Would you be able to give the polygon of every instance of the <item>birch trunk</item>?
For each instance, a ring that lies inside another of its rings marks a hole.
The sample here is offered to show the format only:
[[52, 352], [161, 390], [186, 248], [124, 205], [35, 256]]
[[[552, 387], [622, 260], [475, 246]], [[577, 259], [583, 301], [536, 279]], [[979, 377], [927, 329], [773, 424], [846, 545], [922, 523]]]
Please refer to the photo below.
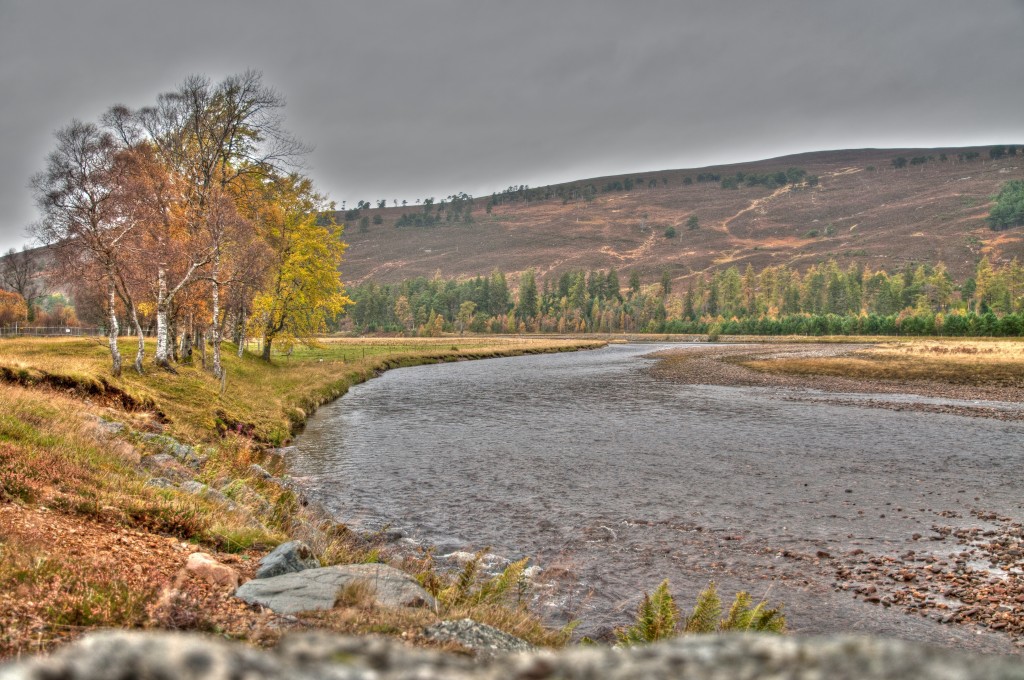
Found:
[[118, 339], [119, 327], [116, 314], [116, 290], [112, 274], [108, 279], [109, 346], [112, 357], [112, 372], [115, 377], [120, 377], [122, 370], [122, 360], [117, 343]]
[[134, 368], [139, 375], [143, 374], [143, 362], [145, 350], [144, 337], [144, 333], [138, 318], [137, 311], [134, 305], [130, 305], [130, 317], [136, 333], [138, 345], [136, 355], [134, 362]]
[[243, 358], [246, 339], [246, 315], [244, 305], [242, 308], [240, 326], [238, 336], [238, 357], [239, 359]]
[[155, 363], [159, 366], [170, 369], [171, 345], [169, 335], [168, 320], [169, 302], [167, 298], [167, 273], [162, 264], [158, 269], [158, 285], [156, 318], [157, 328], [157, 342], [155, 356]]
[[[219, 300], [220, 296], [220, 286], [218, 278], [219, 273], [220, 255], [219, 250], [215, 255], [213, 261], [212, 284], [212, 312], [211, 337], [213, 348], [213, 373], [215, 377], [220, 378], [222, 373], [221, 358], [221, 337], [219, 324], [220, 312]], [[205, 355], [205, 342], [204, 344], [204, 357]]]

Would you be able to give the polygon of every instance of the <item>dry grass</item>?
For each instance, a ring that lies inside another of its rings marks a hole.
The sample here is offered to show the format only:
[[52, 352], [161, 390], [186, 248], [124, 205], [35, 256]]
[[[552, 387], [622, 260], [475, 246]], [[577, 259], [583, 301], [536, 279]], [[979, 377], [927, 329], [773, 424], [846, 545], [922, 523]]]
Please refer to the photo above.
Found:
[[778, 357], [767, 359], [740, 361], [740, 365], [762, 372], [801, 375], [832, 376], [866, 380], [905, 381], [930, 381], [954, 385], [1002, 388], [1024, 388], [1024, 341], [921, 340], [881, 344], [843, 356], [821, 357]]
[[[294, 493], [248, 469], [256, 462], [281, 475], [283, 464], [263, 455], [265, 445], [285, 442], [316, 407], [388, 368], [444, 361], [567, 350], [604, 344], [510, 338], [470, 338], [335, 340], [266, 363], [250, 355], [226, 355], [227, 392], [200, 366], [180, 366], [176, 373], [151, 368], [142, 377], [127, 369], [121, 378], [110, 378], [107, 349], [92, 339], [0, 340], [0, 658], [40, 650], [94, 627], [152, 627], [231, 631], [233, 635], [250, 636], [257, 614], [228, 595], [192, 582], [181, 572], [190, 542], [252, 571], [252, 559], [289, 537], [308, 539], [326, 564], [379, 561], [378, 543], [327, 521], [306, 517]], [[155, 450], [139, 435], [157, 431], [202, 448], [208, 459], [199, 472], [180, 470], [223, 492], [238, 508], [179, 490], [147, 486], [142, 460]], [[411, 634], [437, 617], [432, 613], [384, 612], [366, 606], [367, 594], [351, 593], [349, 605], [332, 615], [340, 631]], [[130, 429], [115, 437], [99, 425], [100, 419], [122, 421]], [[121, 350], [130, 357], [130, 341]]]

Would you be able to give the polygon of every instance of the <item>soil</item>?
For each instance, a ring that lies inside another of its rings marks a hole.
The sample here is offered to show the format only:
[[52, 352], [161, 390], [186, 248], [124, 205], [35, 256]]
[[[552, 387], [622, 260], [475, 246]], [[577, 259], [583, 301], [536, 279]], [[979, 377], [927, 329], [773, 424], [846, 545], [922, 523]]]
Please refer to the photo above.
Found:
[[[151, 595], [145, 611], [134, 625], [170, 629], [195, 629], [219, 632], [230, 637], [257, 637], [258, 629], [272, 623], [266, 614], [232, 597], [233, 589], [210, 584], [184, 569], [189, 554], [200, 550], [199, 546], [175, 538], [128, 528], [106, 521], [61, 513], [42, 506], [30, 507], [9, 503], [0, 506], [0, 549], [21, 549], [61, 565], [60, 575], [34, 584], [0, 590], [0, 658], [39, 651], [91, 629], [93, 625], [54, 625], [52, 608], [67, 608], [65, 596], [72, 585], [71, 574], [82, 577], [94, 585], [121, 583], [132, 593]], [[242, 581], [253, 577], [258, 560], [258, 554], [226, 554], [203, 549], [220, 562], [238, 571]]]

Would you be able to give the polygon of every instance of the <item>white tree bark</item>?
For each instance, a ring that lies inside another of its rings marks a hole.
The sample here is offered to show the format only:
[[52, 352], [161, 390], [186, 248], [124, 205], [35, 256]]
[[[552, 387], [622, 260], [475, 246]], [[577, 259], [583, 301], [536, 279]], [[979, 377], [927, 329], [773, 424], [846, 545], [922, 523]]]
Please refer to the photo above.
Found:
[[212, 283], [212, 312], [211, 335], [213, 347], [213, 372], [214, 376], [220, 379], [222, 374], [221, 357], [220, 308], [220, 284], [218, 279], [220, 264], [220, 253], [218, 249], [213, 260]]
[[112, 373], [116, 377], [120, 376], [122, 371], [122, 360], [117, 343], [118, 339], [119, 329], [116, 313], [116, 293], [114, 280], [112, 276], [108, 276], [108, 283], [109, 340], [109, 346], [112, 357]]
[[168, 319], [169, 301], [167, 297], [167, 273], [162, 263], [158, 269], [158, 285], [156, 319], [157, 327], [157, 344], [155, 354], [155, 361], [158, 366], [170, 368], [170, 358], [171, 352], [168, 328]]

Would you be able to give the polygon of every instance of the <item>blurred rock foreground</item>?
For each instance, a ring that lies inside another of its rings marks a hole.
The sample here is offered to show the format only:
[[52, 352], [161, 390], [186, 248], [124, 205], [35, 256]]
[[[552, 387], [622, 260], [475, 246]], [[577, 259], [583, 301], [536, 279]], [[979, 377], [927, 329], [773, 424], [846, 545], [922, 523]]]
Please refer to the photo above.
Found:
[[397, 641], [378, 638], [340, 637], [325, 633], [308, 633], [287, 637], [270, 652], [197, 635], [166, 633], [106, 632], [87, 636], [47, 658], [30, 659], [0, 668], [0, 680], [90, 680], [167, 679], [210, 680], [287, 678], [297, 680], [429, 680], [443, 678], [453, 680], [540, 680], [627, 679], [743, 680], [764, 679], [895, 680], [1024, 679], [1024, 663], [1014, 658], [971, 655], [898, 641], [848, 637], [802, 638], [779, 636], [693, 636], [655, 645], [625, 649], [590, 647], [500, 655], [478, 659], [406, 646]]

